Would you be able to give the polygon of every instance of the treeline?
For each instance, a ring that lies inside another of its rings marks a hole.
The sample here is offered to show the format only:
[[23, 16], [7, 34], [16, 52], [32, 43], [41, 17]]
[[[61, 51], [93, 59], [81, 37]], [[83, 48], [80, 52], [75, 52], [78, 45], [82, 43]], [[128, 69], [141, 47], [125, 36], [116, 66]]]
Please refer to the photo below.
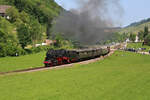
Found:
[[113, 32], [115, 33], [110, 34], [108, 38], [106, 39], [108, 40], [101, 40], [98, 44], [104, 45], [108, 44], [119, 43], [125, 42], [128, 37], [129, 39], [129, 34], [125, 33], [122, 34], [118, 32]]
[[132, 33], [132, 32], [127, 34], [129, 34], [129, 40], [133, 42], [135, 42], [136, 38], [137, 37], [138, 37], [138, 41], [141, 42], [143, 42], [143, 45], [149, 45], [150, 47], [150, 32], [148, 27], [146, 25], [143, 30], [140, 30], [137, 34], [137, 35]]
[[[35, 44], [44, 42], [45, 38], [46, 39], [52, 38], [50, 36], [53, 19], [60, 14], [61, 10], [65, 10], [59, 6], [54, 0], [0, 0], [0, 5], [9, 5], [12, 7], [9, 9], [7, 9], [6, 14], [11, 18], [7, 19], [2, 17], [0, 17], [0, 57], [11, 56], [18, 55], [22, 55], [28, 53], [37, 52], [41, 50], [47, 49], [49, 47], [41, 47], [35, 48]], [[59, 36], [56, 36], [57, 43], [59, 43], [61, 39], [65, 40], [63, 41], [64, 43], [56, 44], [57, 48], [58, 47], [64, 46], [61, 44], [65, 44], [65, 43], [71, 45], [69, 41], [65, 41], [66, 40], [61, 37]], [[30, 44], [32, 48], [27, 50], [26, 49], [27, 45], [28, 47]]]
[[126, 36], [130, 41], [135, 42], [137, 36], [138, 38], [138, 42], [143, 42], [143, 45], [149, 45], [150, 47], [150, 32], [148, 26], [145, 26], [143, 30], [140, 30], [137, 34], [131, 33], [133, 32], [127, 33], [125, 33], [122, 35], [126, 34]]
[[145, 25], [144, 30], [139, 31], [138, 34], [139, 40], [143, 42], [143, 45], [149, 45], [150, 47], [150, 32], [148, 27], [146, 26]]

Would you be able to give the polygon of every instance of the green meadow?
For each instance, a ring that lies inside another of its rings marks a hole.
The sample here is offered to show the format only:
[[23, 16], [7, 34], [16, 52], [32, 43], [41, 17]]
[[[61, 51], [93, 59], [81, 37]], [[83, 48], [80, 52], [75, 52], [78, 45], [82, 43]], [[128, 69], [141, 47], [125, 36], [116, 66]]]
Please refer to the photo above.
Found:
[[127, 48], [136, 48], [134, 49], [142, 48], [146, 48], [145, 52], [146, 51], [147, 53], [150, 49], [150, 46], [144, 45], [142, 47], [142, 43], [129, 43], [127, 46]]
[[17, 74], [4, 75], [6, 76], [0, 75], [0, 100], [150, 100], [150, 60], [150, 56], [127, 52], [117, 51], [111, 56], [103, 60], [93, 63], [85, 65], [76, 64], [70, 68], [55, 69], [36, 72]]
[[46, 55], [46, 52], [39, 52], [41, 53], [32, 54], [23, 56], [15, 57], [8, 57], [0, 58], [0, 72], [5, 72], [9, 71], [20, 70], [30, 68], [40, 67], [44, 66], [43, 63], [44, 60]]

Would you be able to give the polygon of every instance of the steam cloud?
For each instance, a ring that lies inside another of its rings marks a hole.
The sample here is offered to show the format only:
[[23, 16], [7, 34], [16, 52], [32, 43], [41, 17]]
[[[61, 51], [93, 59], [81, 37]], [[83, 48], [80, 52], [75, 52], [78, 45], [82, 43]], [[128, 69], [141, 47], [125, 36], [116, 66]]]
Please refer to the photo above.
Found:
[[110, 37], [110, 33], [109, 28], [111, 28], [114, 26], [114, 22], [112, 17], [111, 16], [110, 12], [116, 13], [113, 15], [116, 15], [120, 17], [122, 14], [122, 9], [119, 3], [119, 0], [75, 0], [78, 4], [79, 7], [77, 9], [73, 9], [69, 11], [65, 12], [67, 11], [62, 12], [60, 16], [56, 19], [56, 23], [54, 26], [54, 31], [57, 32], [61, 33], [66, 37], [80, 42], [83, 44], [94, 44], [100, 41], [101, 40], [107, 39]]

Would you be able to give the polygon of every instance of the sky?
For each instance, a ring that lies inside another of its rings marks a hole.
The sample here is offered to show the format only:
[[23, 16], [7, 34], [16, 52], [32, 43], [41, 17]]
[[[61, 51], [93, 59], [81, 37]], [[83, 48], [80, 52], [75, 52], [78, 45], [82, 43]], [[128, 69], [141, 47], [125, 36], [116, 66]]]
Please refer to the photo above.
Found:
[[[124, 9], [123, 17], [121, 19], [121, 26], [126, 26], [134, 22], [135, 22], [148, 18], [150, 18], [150, 0], [120, 0], [120, 4], [121, 4], [123, 9]], [[72, 1], [74, 0], [55, 0], [57, 3], [63, 7], [68, 10], [74, 8], [78, 7], [77, 6], [75, 2]], [[120, 26], [119, 24], [118, 26]]]

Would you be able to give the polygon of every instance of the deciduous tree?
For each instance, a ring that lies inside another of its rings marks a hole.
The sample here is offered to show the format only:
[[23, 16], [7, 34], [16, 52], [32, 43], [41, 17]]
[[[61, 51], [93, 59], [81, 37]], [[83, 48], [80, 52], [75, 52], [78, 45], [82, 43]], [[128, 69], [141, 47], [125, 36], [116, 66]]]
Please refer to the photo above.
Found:
[[129, 39], [131, 40], [129, 41], [135, 42], [136, 38], [136, 34], [132, 34], [131, 32]]
[[150, 46], [150, 34], [148, 34], [145, 38], [145, 40], [143, 40], [147, 43], [146, 44]]
[[144, 38], [148, 35], [149, 31], [148, 27], [146, 25], [144, 28], [144, 33], [143, 38]]
[[142, 31], [138, 32], [138, 37], [140, 41], [143, 41], [144, 39], [144, 33], [145, 32]]
[[34, 47], [37, 42], [42, 40], [43, 35], [42, 32], [43, 34], [42, 27], [38, 21], [39, 20], [33, 20], [35, 21], [31, 22], [30, 27], [30, 34], [33, 45], [34, 45]]
[[22, 48], [24, 49], [27, 45], [31, 43], [30, 29], [28, 25], [24, 24], [21, 24], [19, 28], [18, 26], [18, 30], [17, 28], [19, 42], [20, 43]]

